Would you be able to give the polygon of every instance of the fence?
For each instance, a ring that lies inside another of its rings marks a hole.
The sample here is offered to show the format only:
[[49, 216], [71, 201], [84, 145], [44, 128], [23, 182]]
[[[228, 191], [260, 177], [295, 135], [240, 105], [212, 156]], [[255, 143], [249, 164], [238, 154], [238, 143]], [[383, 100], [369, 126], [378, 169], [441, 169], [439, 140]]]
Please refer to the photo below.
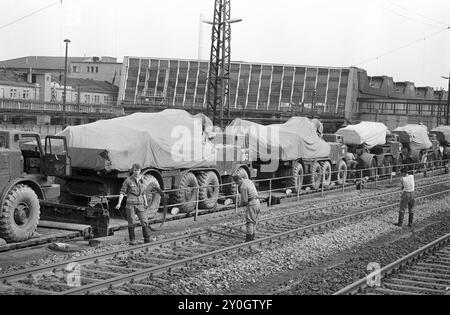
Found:
[[[396, 172], [392, 171], [392, 167], [401, 168], [406, 168], [415, 173], [422, 173], [424, 177], [427, 177], [427, 172], [435, 170], [445, 170], [445, 175], [450, 172], [449, 160], [439, 160], [435, 161], [422, 163], [404, 164], [396, 166], [390, 166], [353, 170], [348, 171], [346, 176], [338, 182], [336, 179], [330, 181], [330, 185], [323, 185], [326, 178], [336, 178], [338, 171], [334, 171], [326, 173], [322, 171], [320, 174], [308, 174], [293, 176], [288, 176], [266, 179], [261, 179], [253, 180], [256, 186], [268, 188], [265, 190], [258, 190], [259, 194], [267, 195], [267, 202], [268, 206], [272, 206], [272, 197], [277, 193], [283, 192], [287, 198], [295, 198], [298, 203], [301, 196], [305, 196], [313, 193], [319, 193], [323, 198], [326, 192], [331, 191], [336, 192], [336, 189], [331, 188], [338, 187], [343, 195], [347, 188], [356, 187], [363, 191], [371, 182], [373, 186], [377, 187], [380, 181], [388, 181], [391, 185], [395, 179], [400, 176], [398, 169]], [[225, 184], [173, 189], [164, 191], [164, 196], [179, 192], [188, 193], [191, 197], [188, 201], [181, 203], [170, 204], [169, 207], [173, 208], [185, 205], [195, 205], [194, 221], [197, 220], [199, 213], [199, 203], [207, 201], [215, 201], [217, 208], [218, 200], [217, 194], [214, 197], [200, 200], [198, 195], [201, 189], [216, 191], [216, 189], [223, 191], [225, 186], [235, 185], [232, 183], [225, 183]], [[305, 178], [311, 178], [311, 176], [321, 176], [321, 184], [319, 189], [302, 190], [310, 184], [303, 185], [298, 189], [299, 183], [304, 181]], [[222, 196], [222, 199], [232, 199], [234, 202], [234, 209], [236, 213], [240, 204], [239, 200], [240, 198], [237, 188], [235, 194]], [[286, 186], [278, 188], [274, 188], [277, 182], [295, 179], [296, 186]], [[118, 196], [107, 196], [106, 199], [113, 198], [118, 198]], [[261, 197], [259, 199], [266, 199]]]
[[81, 113], [104, 114], [112, 115], [116, 116], [120, 116], [124, 115], [124, 109], [121, 107], [104, 105], [82, 104], [69, 104], [63, 105], [59, 103], [53, 103], [32, 101], [20, 100], [22, 101], [1, 99], [0, 102], [0, 109], [9, 110], [32, 111], [43, 113], [59, 112], [64, 113]]
[[23, 131], [39, 133], [41, 136], [54, 135], [62, 131], [64, 126], [60, 125], [41, 125], [19, 124], [7, 124], [1, 123], [0, 125], [0, 129], [7, 130], [19, 130]]

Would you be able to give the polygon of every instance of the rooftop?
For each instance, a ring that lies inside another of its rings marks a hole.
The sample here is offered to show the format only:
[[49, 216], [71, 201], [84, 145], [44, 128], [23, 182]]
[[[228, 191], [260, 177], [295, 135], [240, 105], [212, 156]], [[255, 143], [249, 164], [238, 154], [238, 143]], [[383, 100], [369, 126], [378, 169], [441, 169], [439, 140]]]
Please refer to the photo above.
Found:
[[[87, 79], [72, 78], [68, 77], [67, 80], [67, 87], [72, 86], [71, 87], [76, 89], [79, 87], [81, 91], [85, 92], [102, 93], [118, 93], [118, 87], [117, 87], [106, 81], [99, 81]], [[62, 86], [63, 86], [64, 82], [60, 80], [59, 75], [52, 75], [52, 82], [56, 82]]]
[[0, 69], [0, 85], [16, 86], [25, 87], [34, 87], [37, 85], [30, 83], [28, 83], [25, 75], [14, 72], [9, 72], [1, 71]]
[[[65, 66], [65, 57], [53, 56], [28, 56], [9, 60], [0, 61], [0, 68], [25, 69], [31, 69], [29, 68], [40, 70], [38, 69], [52, 70], [57, 71], [64, 70]], [[112, 57], [102, 57], [101, 59], [97, 57], [68, 57], [69, 63], [76, 62], [97, 62], [112, 63], [116, 63], [117, 59]]]

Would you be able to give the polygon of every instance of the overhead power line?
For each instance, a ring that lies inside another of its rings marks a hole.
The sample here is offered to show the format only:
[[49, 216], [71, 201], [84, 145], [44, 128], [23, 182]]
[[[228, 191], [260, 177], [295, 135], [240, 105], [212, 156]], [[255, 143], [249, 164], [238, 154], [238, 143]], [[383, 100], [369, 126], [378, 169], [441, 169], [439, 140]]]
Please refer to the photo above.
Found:
[[413, 45], [419, 42], [428, 40], [428, 39], [437, 35], [445, 31], [450, 30], [450, 26], [446, 28], [445, 28], [421, 38], [420, 38], [400, 47], [391, 50], [374, 57], [361, 61], [355, 64], [355, 66], [358, 66], [366, 64], [369, 62], [373, 61], [386, 56]]
[[62, 4], [62, 0], [59, 0], [44, 7], [30, 13], [26, 15], [8, 23], [0, 26], [0, 30], [1, 30], [16, 23], [29, 17], [47, 9], [59, 3]]
[[423, 18], [427, 19], [436, 23], [442, 24], [444, 26], [450, 26], [450, 23], [448, 22], [444, 22], [427, 16], [410, 9], [406, 7], [400, 5], [391, 1], [389, 1], [389, 3], [397, 7], [414, 14]]
[[388, 8], [382, 8], [385, 10], [402, 17], [419, 23], [435, 28], [440, 29], [444, 28], [441, 26], [436, 26], [438, 25], [428, 23], [417, 19], [409, 16], [404, 15], [396, 11], [392, 10]]

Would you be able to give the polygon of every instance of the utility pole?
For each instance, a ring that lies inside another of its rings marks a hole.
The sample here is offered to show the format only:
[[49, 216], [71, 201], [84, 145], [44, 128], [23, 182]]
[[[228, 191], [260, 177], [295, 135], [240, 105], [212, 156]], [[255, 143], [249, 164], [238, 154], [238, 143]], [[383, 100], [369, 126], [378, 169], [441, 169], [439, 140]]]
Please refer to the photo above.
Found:
[[66, 103], [67, 83], [67, 76], [68, 68], [67, 70], [68, 62], [68, 45], [71, 41], [69, 39], [65, 39], [64, 42], [66, 43], [65, 54], [65, 66], [64, 73], [65, 71], [64, 77], [64, 81], [63, 100], [63, 111], [62, 118], [63, 116], [62, 123], [64, 126], [66, 123], [65, 110], [66, 112]]
[[445, 111], [444, 110], [445, 116], [445, 121], [447, 126], [449, 125], [450, 121], [450, 71], [448, 77], [444, 76], [441, 76], [441, 78], [449, 80], [448, 81], [447, 99], [447, 105]]
[[[213, 124], [216, 125], [219, 123], [222, 130], [225, 126], [225, 120], [230, 121], [229, 86], [231, 62], [231, 28], [230, 24], [242, 21], [241, 19], [231, 19], [230, 6], [230, 0], [215, 0], [214, 14], [213, 21], [204, 21], [212, 26], [210, 63], [208, 79], [207, 102], [207, 114], [212, 115]], [[227, 111], [227, 119], [224, 118], [224, 107]]]

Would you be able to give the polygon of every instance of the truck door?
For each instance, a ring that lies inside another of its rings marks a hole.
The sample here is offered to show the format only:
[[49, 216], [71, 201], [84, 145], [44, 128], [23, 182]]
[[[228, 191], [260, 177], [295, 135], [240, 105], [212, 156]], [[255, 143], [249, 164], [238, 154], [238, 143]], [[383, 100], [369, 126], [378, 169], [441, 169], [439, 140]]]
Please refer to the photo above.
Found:
[[68, 152], [67, 142], [65, 137], [57, 136], [47, 136], [45, 139], [44, 169], [44, 174], [50, 176], [71, 176], [71, 161]]

